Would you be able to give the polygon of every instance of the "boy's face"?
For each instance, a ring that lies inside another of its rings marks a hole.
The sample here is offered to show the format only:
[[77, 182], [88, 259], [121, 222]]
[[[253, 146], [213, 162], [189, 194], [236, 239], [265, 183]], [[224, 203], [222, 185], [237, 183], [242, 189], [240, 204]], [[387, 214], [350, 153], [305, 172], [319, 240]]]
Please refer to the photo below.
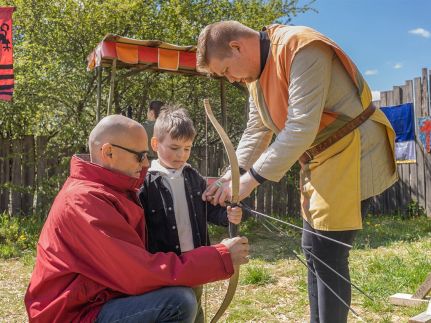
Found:
[[173, 169], [178, 169], [182, 167], [187, 161], [189, 159], [193, 142], [193, 139], [172, 139], [168, 133], [162, 141], [160, 141], [155, 137], [152, 138], [151, 143], [153, 150], [157, 152], [158, 158], [162, 166]]

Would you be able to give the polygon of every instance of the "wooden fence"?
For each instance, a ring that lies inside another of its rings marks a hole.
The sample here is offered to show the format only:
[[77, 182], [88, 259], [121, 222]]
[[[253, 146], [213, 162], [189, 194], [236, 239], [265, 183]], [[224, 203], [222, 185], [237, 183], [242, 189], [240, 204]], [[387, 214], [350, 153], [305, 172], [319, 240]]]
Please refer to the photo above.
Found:
[[417, 119], [418, 117], [430, 115], [430, 84], [431, 70], [424, 68], [422, 71], [422, 76], [405, 82], [405, 85], [400, 86], [396, 86], [390, 91], [381, 92], [381, 99], [374, 103], [380, 107], [396, 105], [409, 102], [414, 103], [416, 143], [416, 163], [406, 164], [398, 164], [398, 169], [400, 180], [383, 194], [374, 198], [374, 202], [372, 206], [372, 212], [385, 214], [398, 212], [405, 213], [413, 211], [418, 207], [422, 208], [428, 216], [431, 216], [431, 154], [426, 153], [418, 138]]
[[[72, 153], [54, 151], [48, 152], [48, 137], [41, 137], [25, 136], [24, 138], [12, 140], [6, 139], [0, 139], [0, 212], [6, 211], [12, 214], [44, 214], [49, 208], [53, 198], [65, 179], [68, 172], [68, 162]], [[416, 145], [416, 163], [398, 165], [400, 180], [384, 193], [374, 198], [370, 212], [374, 214], [390, 214], [399, 212], [404, 213], [416, 211], [419, 207], [426, 211], [427, 215], [431, 217], [431, 155], [424, 152], [421, 145], [417, 140]], [[300, 211], [299, 178], [298, 174], [299, 168], [296, 164], [279, 183], [266, 182], [258, 188], [248, 201], [250, 205], [260, 211], [269, 214], [288, 215], [299, 215]], [[381, 92], [381, 100], [374, 103], [379, 107], [395, 105], [410, 102], [414, 103], [415, 118], [430, 115], [430, 82], [431, 72], [423, 68], [422, 76], [408, 81], [403, 86], [394, 86], [392, 91]], [[194, 147], [191, 163], [203, 173], [213, 177], [219, 175], [223, 166], [227, 164], [223, 153], [224, 149], [220, 143], [204, 148]]]
[[29, 215], [35, 212], [43, 215], [49, 207], [56, 190], [62, 185], [65, 177], [60, 175], [66, 169], [60, 162], [62, 157], [60, 152], [57, 152], [58, 156], [55, 158], [50, 157], [47, 146], [48, 142], [48, 138], [43, 136], [38, 137], [30, 136], [26, 136], [19, 139], [8, 139], [0, 138], [0, 213], [5, 211], [15, 215]]

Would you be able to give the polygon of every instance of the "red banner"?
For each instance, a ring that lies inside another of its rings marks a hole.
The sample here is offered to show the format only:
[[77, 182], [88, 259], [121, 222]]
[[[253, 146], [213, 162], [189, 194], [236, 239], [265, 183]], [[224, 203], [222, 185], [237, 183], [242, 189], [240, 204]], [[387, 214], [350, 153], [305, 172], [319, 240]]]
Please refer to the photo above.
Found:
[[13, 98], [12, 97], [14, 86], [13, 57], [12, 34], [12, 14], [16, 7], [0, 7], [0, 100], [9, 101]]

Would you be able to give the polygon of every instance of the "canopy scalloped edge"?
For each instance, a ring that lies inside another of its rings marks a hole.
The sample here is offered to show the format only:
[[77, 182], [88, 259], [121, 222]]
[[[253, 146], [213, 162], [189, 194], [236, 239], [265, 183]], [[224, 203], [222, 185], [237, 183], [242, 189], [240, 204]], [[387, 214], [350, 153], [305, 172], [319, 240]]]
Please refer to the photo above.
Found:
[[117, 58], [117, 68], [139, 68], [144, 70], [165, 71], [195, 75], [204, 75], [196, 71], [196, 46], [180, 46], [156, 40], [141, 40], [124, 37], [112, 34], [107, 34], [91, 53], [87, 56], [87, 70], [90, 71], [99, 66], [107, 67], [112, 65], [113, 60]]

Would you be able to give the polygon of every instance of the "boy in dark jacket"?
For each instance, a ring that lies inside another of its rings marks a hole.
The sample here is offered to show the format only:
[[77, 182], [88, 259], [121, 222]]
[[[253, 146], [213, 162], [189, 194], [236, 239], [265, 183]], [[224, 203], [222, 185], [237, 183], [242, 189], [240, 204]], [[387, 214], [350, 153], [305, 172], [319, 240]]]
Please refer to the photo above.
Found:
[[[229, 221], [235, 224], [240, 223], [242, 215], [241, 208], [225, 208], [202, 201], [202, 193], [206, 187], [206, 183], [203, 177], [187, 163], [196, 133], [192, 121], [188, 116], [185, 109], [176, 109], [169, 107], [163, 109], [156, 121], [154, 128], [154, 133], [151, 139], [151, 145], [154, 151], [157, 152], [158, 158], [152, 162], [144, 183], [139, 193], [139, 198], [145, 210], [146, 220], [148, 231], [148, 248], [150, 252], [174, 252], [179, 255], [201, 246], [210, 245], [207, 227], [207, 221], [217, 225], [227, 226]], [[203, 322], [204, 320], [200, 299], [202, 292], [202, 286], [198, 286], [195, 290], [199, 306], [196, 322]]]

